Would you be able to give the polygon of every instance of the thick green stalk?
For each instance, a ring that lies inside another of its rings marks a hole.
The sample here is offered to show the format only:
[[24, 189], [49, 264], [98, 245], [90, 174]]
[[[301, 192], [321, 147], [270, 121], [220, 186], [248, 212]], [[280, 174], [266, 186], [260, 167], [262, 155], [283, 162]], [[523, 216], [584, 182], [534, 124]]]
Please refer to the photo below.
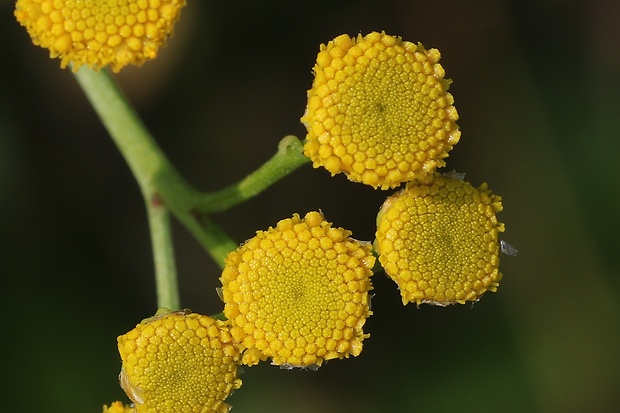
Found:
[[[173, 309], [180, 309], [175, 261], [168, 212], [164, 203], [170, 197], [171, 193], [187, 189], [153, 139], [107, 71], [96, 72], [83, 67], [74, 75], [114, 141], [126, 160], [141, 189], [147, 209], [153, 248], [156, 276], [155, 275], [158, 298], [158, 306]], [[161, 182], [171, 183], [173, 181], [180, 185], [162, 186]], [[161, 180], [162, 175], [174, 178]]]
[[186, 182], [168, 160], [107, 71], [94, 71], [83, 67], [74, 75], [117, 146], [127, 162], [141, 189], [147, 209], [152, 239], [159, 306], [177, 310], [180, 306], [176, 270], [169, 217], [170, 212], [188, 229], [220, 266], [223, 266], [226, 255], [238, 245], [227, 233], [212, 220], [209, 214], [225, 210], [258, 194], [309, 161], [303, 154], [303, 145], [295, 136], [286, 136], [279, 144], [277, 153], [261, 167], [238, 183], [212, 193], [200, 193]]

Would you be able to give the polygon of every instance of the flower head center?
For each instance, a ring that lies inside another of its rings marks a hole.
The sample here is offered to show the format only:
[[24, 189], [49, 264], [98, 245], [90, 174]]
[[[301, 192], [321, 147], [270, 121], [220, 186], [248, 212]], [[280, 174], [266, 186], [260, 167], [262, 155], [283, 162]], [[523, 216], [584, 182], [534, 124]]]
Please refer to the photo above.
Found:
[[341, 228], [333, 228], [319, 212], [310, 212], [302, 219], [297, 213], [291, 218], [280, 221], [277, 226], [266, 231], [258, 231], [256, 236], [229, 255], [221, 279], [223, 284], [222, 295], [225, 304], [224, 313], [232, 325], [232, 334], [244, 350], [243, 362], [251, 365], [270, 356], [274, 364], [296, 366], [320, 365], [324, 360], [359, 355], [365, 335], [362, 328], [369, 314], [368, 290], [372, 288], [369, 278], [374, 261], [369, 245], [349, 238], [350, 232]]
[[495, 291], [501, 278], [498, 268], [499, 243], [498, 234], [504, 230], [503, 224], [497, 222], [495, 214], [501, 210], [500, 198], [488, 191], [485, 184], [476, 189], [467, 182], [437, 174], [423, 182], [413, 182], [386, 202], [379, 215], [377, 234], [377, 248], [380, 254], [379, 258], [387, 273], [400, 287], [403, 302], [429, 302], [443, 305], [456, 302], [475, 301], [487, 290]]
[[354, 39], [342, 35], [322, 47], [318, 55], [313, 86], [308, 93], [308, 104], [302, 120], [308, 130], [305, 152], [312, 160], [315, 167], [323, 166], [333, 174], [344, 172], [351, 180], [386, 189], [417, 178], [422, 178], [445, 164], [443, 160], [460, 137], [457, 125], [458, 114], [452, 105], [453, 99], [447, 91], [450, 82], [444, 79], [444, 70], [438, 62], [440, 55], [436, 49], [426, 50], [421, 44], [417, 45], [386, 34], [374, 32]]

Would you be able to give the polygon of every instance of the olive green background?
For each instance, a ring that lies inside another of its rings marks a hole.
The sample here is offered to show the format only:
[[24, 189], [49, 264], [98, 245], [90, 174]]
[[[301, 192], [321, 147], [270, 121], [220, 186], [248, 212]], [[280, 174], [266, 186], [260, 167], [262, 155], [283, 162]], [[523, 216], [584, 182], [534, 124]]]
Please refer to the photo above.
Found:
[[[373, 314], [366, 326], [371, 335], [358, 358], [329, 362], [318, 371], [284, 371], [267, 364], [245, 369], [242, 388], [229, 399], [236, 412], [506, 412], [563, 413], [620, 411], [620, 266], [617, 258], [619, 246], [620, 62], [619, 1], [407, 1], [221, 2], [190, 0], [173, 38], [156, 61], [122, 71], [118, 81], [177, 168], [197, 187], [209, 191], [235, 182], [270, 157], [283, 135], [305, 136], [301, 118], [318, 46], [343, 33], [354, 34], [380, 30], [439, 49], [461, 119], [462, 138], [447, 160], [449, 168], [465, 173], [474, 186], [486, 181], [504, 200], [505, 240], [519, 249], [518, 257], [501, 256], [504, 277], [498, 293], [488, 293], [478, 304], [445, 308], [402, 306], [396, 286], [381, 273], [374, 276]], [[14, 1], [1, 0], [0, 11], [0, 255], [2, 410], [13, 412], [100, 412], [102, 404], [125, 398], [116, 381], [120, 367], [115, 338], [157, 310], [146, 218], [137, 184], [69, 72], [32, 43], [12, 15]], [[353, 231], [355, 238], [373, 240], [375, 214], [389, 192], [375, 191], [307, 165], [254, 200], [215, 217], [240, 242], [292, 213], [321, 209], [329, 220]], [[175, 238], [183, 306], [207, 315], [222, 309], [215, 291], [220, 270], [182, 227], [176, 225]]]

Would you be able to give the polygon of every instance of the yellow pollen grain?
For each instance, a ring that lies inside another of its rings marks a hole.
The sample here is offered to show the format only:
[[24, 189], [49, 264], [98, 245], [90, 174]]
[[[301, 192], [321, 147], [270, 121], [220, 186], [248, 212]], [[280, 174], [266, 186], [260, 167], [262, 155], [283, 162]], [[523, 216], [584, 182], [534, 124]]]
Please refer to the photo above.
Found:
[[396, 282], [400, 289], [403, 305], [410, 302], [443, 305], [478, 300], [485, 291], [496, 291], [502, 276], [499, 270], [499, 233], [504, 232], [504, 225], [497, 221], [496, 213], [502, 210], [501, 198], [491, 192], [485, 183], [477, 189], [463, 180], [436, 174], [422, 181], [409, 182], [406, 188], [389, 198], [384, 204], [378, 216], [375, 246], [379, 254], [379, 260], [388, 276]]
[[156, 57], [159, 49], [173, 33], [174, 24], [178, 21], [181, 9], [186, 5], [186, 0], [141, 1], [129, 0], [65, 1], [34, 0], [17, 0], [14, 13], [19, 23], [26, 28], [34, 44], [50, 50], [50, 57], [60, 57], [62, 69], [72, 64], [73, 70], [78, 70], [80, 66], [85, 65], [97, 70], [108, 65], [116, 73], [128, 64], [140, 66], [146, 61]]
[[275, 365], [302, 367], [319, 366], [326, 360], [360, 355], [362, 342], [369, 335], [362, 332], [365, 321], [371, 315], [368, 292], [372, 287], [370, 280], [375, 259], [371, 252], [371, 245], [352, 239], [350, 231], [332, 226], [320, 212], [311, 211], [302, 218], [297, 214], [264, 231], [257, 231], [256, 236], [228, 255], [221, 278], [224, 313], [231, 324], [233, 334], [243, 352], [242, 361], [249, 366], [270, 358]]
[[461, 137], [456, 122], [458, 118], [451, 94], [447, 92], [450, 81], [444, 78], [445, 71], [439, 63], [440, 53], [435, 49], [426, 49], [420, 44], [410, 43], [384, 33], [373, 32], [365, 36], [351, 37], [342, 35], [320, 47], [314, 68], [314, 82], [308, 93], [308, 103], [302, 120], [308, 131], [304, 151], [313, 162], [314, 168], [323, 167], [333, 175], [344, 172], [350, 180], [383, 189], [393, 188], [404, 182], [425, 177], [439, 167], [445, 166], [444, 158]]

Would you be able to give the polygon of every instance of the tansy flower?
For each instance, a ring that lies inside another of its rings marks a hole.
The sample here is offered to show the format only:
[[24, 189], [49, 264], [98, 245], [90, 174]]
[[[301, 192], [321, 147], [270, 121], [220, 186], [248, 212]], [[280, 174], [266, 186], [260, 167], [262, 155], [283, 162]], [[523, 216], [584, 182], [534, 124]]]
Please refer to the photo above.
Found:
[[156, 57], [159, 49], [173, 32], [173, 27], [180, 15], [180, 11], [186, 4], [186, 0], [17, 0], [15, 15], [21, 25], [25, 26], [35, 44], [48, 49], [52, 58], [60, 57], [62, 69], [72, 62], [75, 71], [83, 64], [96, 69], [109, 65], [115, 73], [128, 64], [141, 65], [146, 61]]
[[344, 172], [350, 180], [385, 189], [395, 187], [404, 182], [423, 177], [445, 165], [444, 159], [461, 136], [455, 121], [459, 118], [451, 94], [447, 92], [450, 81], [444, 78], [444, 69], [438, 62], [441, 54], [435, 49], [425, 49], [420, 43], [416, 44], [382, 33], [373, 32], [363, 37], [352, 38], [347, 35], [341, 35], [320, 48], [314, 68], [314, 82], [308, 93], [308, 101], [305, 113], [301, 119], [308, 131], [305, 153], [313, 162], [314, 167], [324, 167], [333, 175]]
[[249, 366], [271, 357], [273, 364], [285, 367], [318, 367], [326, 360], [359, 355], [362, 349], [362, 340], [369, 336], [362, 331], [366, 320], [370, 314], [368, 290], [372, 289], [370, 278], [375, 260], [371, 253], [371, 245], [350, 238], [351, 231], [334, 227], [318, 212], [309, 212], [303, 219], [297, 214], [264, 231], [257, 231], [256, 236], [228, 255], [222, 275], [222, 297], [225, 304], [224, 313], [230, 322], [232, 335], [244, 351], [242, 361]]
[[504, 225], [497, 220], [496, 213], [502, 210], [501, 197], [492, 194], [484, 183], [478, 189], [460, 179], [437, 174], [423, 182], [411, 182], [404, 189], [388, 199], [383, 206], [378, 216], [375, 246], [379, 253], [379, 260], [386, 272], [399, 286], [403, 304], [410, 302], [443, 305], [476, 301], [486, 290], [495, 291], [502, 276], [498, 269], [500, 248], [499, 233], [504, 232]]
[[111, 403], [110, 407], [104, 406], [103, 409], [103, 413], [136, 413], [136, 409], [126, 405], [119, 401], [118, 401]]
[[229, 407], [224, 401], [233, 390], [240, 387], [241, 382], [237, 377], [237, 367], [240, 356], [225, 323], [210, 317], [183, 311], [179, 311], [145, 320], [134, 329], [118, 338], [118, 346], [123, 364], [120, 377], [121, 385], [136, 407], [137, 413], [213, 412], [220, 413], [229, 412]]

